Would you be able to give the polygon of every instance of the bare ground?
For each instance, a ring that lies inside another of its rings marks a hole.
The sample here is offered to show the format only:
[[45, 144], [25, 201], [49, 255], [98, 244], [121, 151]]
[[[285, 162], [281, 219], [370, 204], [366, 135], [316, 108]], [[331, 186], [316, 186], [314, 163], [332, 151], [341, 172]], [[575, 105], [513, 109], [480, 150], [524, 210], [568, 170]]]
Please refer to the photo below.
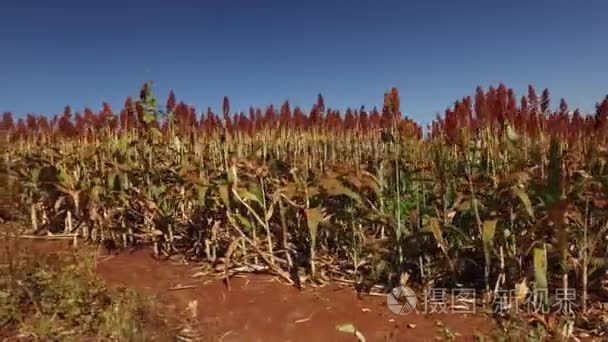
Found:
[[255, 275], [237, 276], [230, 279], [230, 290], [222, 280], [199, 281], [193, 285], [192, 271], [190, 267], [172, 265], [167, 262], [155, 260], [147, 250], [139, 250], [132, 253], [125, 253], [114, 256], [98, 265], [98, 272], [110, 286], [128, 286], [156, 296], [185, 315], [189, 314], [184, 310], [191, 301], [197, 301], [198, 306], [197, 315], [199, 332], [210, 340], [235, 341], [357, 341], [354, 336], [337, 331], [336, 324], [351, 323], [364, 335], [367, 341], [431, 341], [443, 336], [446, 328], [462, 335], [456, 339], [463, 341], [474, 341], [476, 332], [490, 333], [495, 323], [490, 319], [481, 315], [448, 314], [434, 315], [424, 315], [412, 313], [405, 315], [394, 315], [387, 307], [385, 296], [359, 296], [353, 288], [335, 285], [301, 290], [280, 283], [274, 277]]
[[[491, 334], [496, 325], [492, 319], [483, 315], [445, 314], [424, 315], [420, 314], [395, 315], [388, 310], [385, 296], [358, 295], [353, 287], [334, 285], [300, 290], [283, 284], [271, 276], [257, 275], [244, 275], [231, 278], [229, 289], [224, 281], [215, 279], [193, 278], [193, 267], [154, 259], [150, 250], [144, 249], [112, 255], [99, 249], [97, 272], [110, 287], [129, 287], [156, 298], [166, 306], [168, 315], [173, 316], [172, 321], [186, 321], [191, 315], [187, 309], [189, 304], [197, 301], [196, 316], [191, 326], [205, 341], [357, 341], [355, 336], [338, 331], [335, 326], [345, 323], [352, 323], [365, 337], [367, 341], [433, 341], [442, 338], [447, 340], [446, 329], [459, 334], [454, 338], [458, 341], [474, 341], [477, 333]], [[70, 241], [27, 241], [29, 250], [36, 254], [71, 253]]]

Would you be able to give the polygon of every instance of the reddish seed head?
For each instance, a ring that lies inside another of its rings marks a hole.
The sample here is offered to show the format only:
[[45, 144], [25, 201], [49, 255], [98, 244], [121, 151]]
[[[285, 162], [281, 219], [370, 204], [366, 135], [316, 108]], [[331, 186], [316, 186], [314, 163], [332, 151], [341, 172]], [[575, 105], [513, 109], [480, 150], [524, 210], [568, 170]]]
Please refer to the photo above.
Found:
[[542, 92], [541, 100], [540, 104], [541, 112], [547, 114], [550, 106], [550, 98], [549, 91], [548, 89], [544, 89], [543, 94]]
[[3, 115], [2, 125], [2, 129], [9, 130], [13, 129], [14, 127], [14, 121], [12, 115], [12, 113], [8, 112], [4, 112]]
[[168, 97], [166, 104], [166, 109], [167, 113], [172, 111], [176, 105], [176, 97], [173, 91], [174, 90], [171, 90]]
[[400, 99], [399, 92], [397, 88], [393, 87], [391, 90], [391, 97], [392, 111], [394, 115], [400, 115]]
[[325, 104], [323, 96], [320, 94], [319, 93], [317, 97], [317, 101], [316, 105], [317, 109], [321, 112], [325, 112]]
[[222, 109], [224, 117], [226, 117], [229, 115], [230, 109], [230, 105], [229, 100], [227, 96], [225, 96], [223, 100], [223, 104]]
[[315, 126], [320, 124], [321, 122], [320, 110], [318, 106], [314, 106], [311, 110], [309, 117], [309, 123], [311, 126]]
[[560, 113], [567, 113], [568, 109], [568, 106], [564, 98], [561, 98], [560, 100], [559, 109]]
[[476, 90], [475, 99], [475, 113], [478, 120], [483, 124], [485, 121], [487, 108], [486, 107], [486, 98], [485, 94], [483, 90], [479, 85]]
[[140, 89], [139, 99], [143, 101], [147, 100], [151, 93], [151, 88], [149, 82], [147, 82], [143, 84], [141, 90]]
[[281, 107], [280, 112], [280, 124], [285, 127], [289, 127], [291, 123], [292, 117], [290, 106], [288, 101], [285, 101]]

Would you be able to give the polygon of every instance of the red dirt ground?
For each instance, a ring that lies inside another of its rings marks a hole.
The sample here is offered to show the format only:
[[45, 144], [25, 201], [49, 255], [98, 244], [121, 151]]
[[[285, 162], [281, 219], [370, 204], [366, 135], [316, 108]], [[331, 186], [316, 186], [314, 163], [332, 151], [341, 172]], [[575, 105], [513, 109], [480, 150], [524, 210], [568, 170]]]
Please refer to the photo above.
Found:
[[[478, 332], [489, 334], [495, 326], [494, 321], [481, 315], [419, 315], [412, 313], [401, 316], [391, 313], [387, 307], [385, 296], [358, 296], [353, 288], [330, 285], [320, 288], [309, 288], [301, 290], [282, 284], [268, 276], [251, 275], [232, 278], [230, 291], [222, 280], [192, 278], [193, 270], [191, 266], [180, 266], [154, 259], [147, 249], [98, 259], [97, 271], [110, 287], [128, 287], [159, 298], [162, 303], [170, 306], [167, 311], [184, 320], [189, 315], [186, 310], [189, 302], [198, 301], [198, 323], [194, 326], [206, 341], [357, 341], [356, 337], [336, 330], [336, 324], [351, 323], [365, 336], [367, 341], [433, 341], [443, 336], [442, 330], [447, 328], [462, 335], [456, 341], [475, 341], [474, 335]], [[25, 243], [33, 253], [56, 253], [62, 250], [66, 253], [70, 248], [67, 242], [36, 242]], [[195, 284], [195, 288], [176, 290], [169, 290], [179, 286]]]
[[210, 340], [241, 341], [358, 341], [354, 336], [336, 331], [336, 324], [351, 323], [365, 336], [367, 341], [431, 341], [442, 335], [442, 329], [448, 328], [461, 334], [457, 341], [474, 341], [475, 332], [490, 333], [494, 324], [490, 319], [481, 316], [459, 315], [417, 315], [413, 313], [401, 316], [391, 313], [387, 307], [385, 297], [367, 296], [360, 299], [352, 287], [327, 286], [322, 288], [300, 290], [282, 284], [270, 277], [254, 276], [233, 277], [230, 282], [231, 290], [220, 280], [199, 281], [198, 288], [168, 291], [168, 289], [193, 282], [192, 269], [174, 265], [153, 259], [148, 251], [140, 250], [130, 254], [121, 254], [99, 264], [97, 270], [110, 286], [127, 286], [156, 295], [164, 301], [174, 303], [183, 308], [192, 300], [198, 301], [199, 331]]

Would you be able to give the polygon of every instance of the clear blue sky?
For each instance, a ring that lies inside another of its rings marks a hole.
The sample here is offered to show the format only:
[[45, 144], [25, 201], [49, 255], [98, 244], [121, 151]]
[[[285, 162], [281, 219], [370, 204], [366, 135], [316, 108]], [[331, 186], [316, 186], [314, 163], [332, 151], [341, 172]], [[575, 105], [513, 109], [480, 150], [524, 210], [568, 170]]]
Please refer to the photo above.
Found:
[[136, 95], [143, 80], [152, 80], [163, 105], [169, 89], [174, 89], [178, 98], [196, 106], [199, 111], [209, 106], [219, 111], [224, 94], [230, 97], [233, 111], [246, 111], [248, 107], [282, 103], [285, 99], [308, 110], [318, 94], [323, 93], [327, 106], [338, 108], [380, 105], [385, 90], [393, 86], [400, 88], [404, 113], [425, 123], [462, 96], [471, 95], [477, 85], [488, 86], [502, 81], [522, 95], [530, 82], [539, 90], [549, 87], [555, 105], [564, 96], [570, 105], [588, 111], [608, 93], [608, 2], [604, 0], [568, 1], [564, 0], [504, 1], [358, 1], [306, 1], [232, 0], [228, 1], [152, 0], [57, 1], [2, 0], [0, 7], [0, 110], [22, 115], [28, 112], [50, 114], [61, 112], [67, 103], [76, 111], [88, 106], [98, 110], [102, 101], [108, 101], [118, 110], [127, 95]]

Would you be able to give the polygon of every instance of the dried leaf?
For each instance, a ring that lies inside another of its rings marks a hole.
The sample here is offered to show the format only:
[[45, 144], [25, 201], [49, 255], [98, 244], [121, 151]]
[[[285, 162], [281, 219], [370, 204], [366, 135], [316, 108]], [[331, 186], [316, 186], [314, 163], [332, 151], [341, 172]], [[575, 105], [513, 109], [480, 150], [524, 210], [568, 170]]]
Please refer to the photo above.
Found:
[[529, 291], [525, 277], [520, 283], [515, 284], [515, 297], [518, 303], [523, 303]]
[[436, 218], [430, 218], [429, 225], [431, 231], [433, 235], [433, 236], [441, 249], [443, 253], [447, 255], [447, 249], [445, 241], [443, 238], [443, 235], [441, 229], [441, 222]]
[[353, 334], [356, 332], [356, 329], [354, 325], [350, 323], [344, 323], [346, 324], [341, 324], [336, 326], [336, 329], [341, 332]]
[[356, 193], [347, 187], [343, 185], [341, 181], [334, 177], [325, 177], [321, 179], [320, 184], [321, 188], [328, 194], [333, 196], [337, 196], [344, 195], [360, 203], [362, 200], [360, 196]]
[[519, 135], [518, 135], [510, 124], [507, 124], [507, 135], [509, 140], [513, 142], [515, 142], [519, 140]]

